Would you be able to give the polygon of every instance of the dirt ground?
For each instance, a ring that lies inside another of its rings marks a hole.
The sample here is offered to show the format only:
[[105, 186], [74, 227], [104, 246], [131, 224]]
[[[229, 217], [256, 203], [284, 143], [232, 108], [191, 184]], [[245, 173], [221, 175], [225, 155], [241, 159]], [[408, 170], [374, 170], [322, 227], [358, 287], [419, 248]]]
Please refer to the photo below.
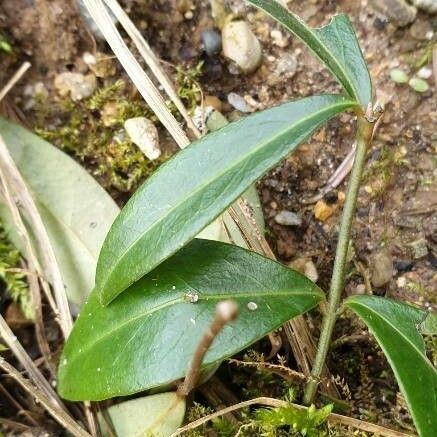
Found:
[[[325, 24], [336, 11], [346, 13], [352, 20], [370, 70], [377, 99], [385, 102], [385, 111], [369, 152], [353, 233], [350, 270], [345, 294], [370, 293], [391, 297], [425, 307], [437, 307], [437, 234], [436, 135], [437, 109], [435, 96], [436, 46], [437, 16], [419, 12], [413, 23], [402, 28], [385, 20], [365, 1], [288, 1], [290, 8], [314, 26]], [[83, 103], [66, 106], [54, 87], [55, 76], [64, 71], [88, 73], [82, 58], [84, 52], [99, 51], [111, 56], [110, 50], [87, 25], [75, 6], [64, 0], [3, 0], [0, 5], [0, 35], [8, 40], [13, 49], [11, 54], [0, 52], [0, 86], [27, 59], [33, 66], [0, 106], [2, 113], [43, 134], [84, 165], [122, 205], [155, 166], [130, 149], [121, 158], [114, 152], [100, 127], [102, 109], [85, 116], [78, 111], [86, 111]], [[154, 1], [125, 0], [120, 2], [146, 38], [172, 78], [181, 82], [175, 66], [189, 73], [202, 61], [201, 73], [194, 76], [204, 95], [220, 98], [222, 112], [230, 120], [243, 116], [226, 101], [232, 91], [244, 97], [258, 110], [307, 95], [339, 90], [337, 84], [295, 37], [291, 36], [272, 20], [236, 0], [227, 3], [231, 12], [248, 20], [262, 45], [263, 58], [261, 66], [252, 74], [231, 74], [228, 61], [220, 54], [209, 56], [203, 51], [201, 31], [215, 27], [208, 2], [185, 0]], [[270, 243], [281, 260], [294, 266], [311, 266], [320, 286], [326, 290], [329, 286], [345, 184], [326, 194], [317, 204], [326, 214], [316, 219], [317, 208], [311, 198], [317, 195], [351, 148], [354, 136], [353, 115], [344, 114], [330, 122], [258, 183]], [[349, 402], [354, 416], [407, 430], [412, 426], [387, 363], [360, 323], [351, 314], [343, 313], [337, 324], [330, 365], [338, 379], [343, 398]], [[115, 71], [97, 81], [99, 90], [123, 78], [127, 85], [115, 98], [135, 103], [135, 111], [148, 111], [119, 65], [114, 61]], [[392, 68], [401, 68], [411, 76], [424, 68], [432, 71], [427, 91], [418, 93], [406, 84], [397, 84], [389, 77]], [[67, 143], [61, 134], [51, 134], [72, 122], [72, 113], [79, 114], [77, 141], [98, 145], [99, 151]], [[228, 381], [229, 389], [240, 399], [263, 387], [241, 386], [237, 376], [229, 377], [229, 369], [221, 369], [220, 377]], [[296, 213], [302, 220], [301, 226], [282, 226], [274, 219], [282, 209]], [[159, 125], [161, 144], [166, 158], [178, 149]], [[107, 167], [117, 158], [130, 159], [129, 163], [119, 168], [116, 178]], [[321, 317], [316, 312], [308, 317], [316, 338]], [[202, 95], [196, 90], [183, 100], [189, 106]], [[43, 83], [44, 100], [35, 99], [33, 89]], [[292, 67], [281, 71], [283, 59], [289, 59]], [[279, 352], [288, 359], [288, 350]], [[260, 344], [257, 352], [263, 352], [264, 345]]]

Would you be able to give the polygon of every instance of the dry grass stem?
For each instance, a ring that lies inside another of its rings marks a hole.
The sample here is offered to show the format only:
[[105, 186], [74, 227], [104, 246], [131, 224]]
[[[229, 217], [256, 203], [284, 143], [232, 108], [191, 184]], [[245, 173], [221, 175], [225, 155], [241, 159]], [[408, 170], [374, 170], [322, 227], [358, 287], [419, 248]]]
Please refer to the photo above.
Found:
[[46, 273], [46, 277], [50, 278], [58, 311], [59, 323], [65, 339], [68, 338], [72, 328], [72, 319], [69, 307], [64, 285], [57, 261], [42, 219], [30, 193], [25, 183], [12, 158], [2, 137], [0, 135], [0, 166], [2, 169], [2, 174], [11, 190], [20, 201], [21, 206], [27, 217], [40, 249], [41, 256], [43, 260], [43, 266]]
[[0, 91], [0, 102], [7, 94], [23, 76], [27, 70], [32, 66], [29, 62], [24, 62], [22, 65], [16, 72], [12, 77]]
[[[285, 401], [267, 397], [260, 397], [239, 403], [203, 417], [180, 428], [169, 437], [176, 437], [186, 432], [194, 429], [214, 419], [237, 410], [256, 404], [273, 408], [286, 407], [290, 407], [291, 406], [297, 409], [304, 410], [308, 408], [297, 404], [291, 404]], [[411, 434], [407, 434], [367, 422], [332, 413], [329, 416], [327, 420], [329, 424], [338, 424], [373, 433], [383, 437], [411, 437]]]
[[158, 90], [130, 51], [113, 23], [105, 6], [102, 0], [83, 0], [91, 16], [94, 20], [121, 64], [131, 79], [146, 102], [155, 113], [160, 121], [169, 132], [181, 148], [186, 147], [190, 142], [188, 138], [166, 105], [164, 100]]
[[45, 393], [35, 386], [28, 380], [23, 377], [20, 372], [8, 363], [0, 356], [0, 368], [13, 378], [29, 393], [38, 401], [55, 420], [75, 437], [91, 437], [89, 433], [88, 433], [75, 422], [68, 413], [57, 405], [54, 405], [52, 401], [47, 397]]
[[198, 139], [201, 135], [201, 134], [193, 122], [184, 105], [175, 91], [174, 86], [165, 72], [161, 67], [155, 55], [147, 42], [127, 15], [116, 0], [104, 0], [134, 43], [146, 63], [167, 94], [181, 114], [188, 126]]
[[62, 403], [49, 383], [44, 377], [20, 343], [17, 338], [7, 324], [4, 318], [0, 314], [0, 335], [3, 339], [8, 347], [17, 359], [27, 373], [29, 377], [40, 391], [44, 393], [50, 403], [58, 408], [62, 409], [64, 408]]

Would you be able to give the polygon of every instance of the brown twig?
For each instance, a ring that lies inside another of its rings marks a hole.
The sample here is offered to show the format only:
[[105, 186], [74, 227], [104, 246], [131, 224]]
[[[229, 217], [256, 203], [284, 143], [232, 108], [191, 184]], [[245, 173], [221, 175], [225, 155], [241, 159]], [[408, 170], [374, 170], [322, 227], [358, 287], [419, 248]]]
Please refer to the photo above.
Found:
[[83, 428], [78, 425], [74, 419], [61, 408], [53, 403], [46, 395], [45, 393], [35, 386], [28, 380], [23, 377], [16, 369], [4, 360], [4, 358], [0, 357], [0, 368], [13, 378], [30, 394], [36, 399], [57, 422], [76, 437], [92, 437]]
[[218, 303], [216, 310], [216, 314], [212, 324], [208, 327], [195, 351], [191, 362], [188, 368], [185, 379], [181, 385], [177, 388], [177, 394], [181, 397], [186, 397], [197, 384], [200, 374], [201, 364], [206, 353], [215, 338], [225, 325], [237, 317], [237, 305], [232, 301], [223, 301]]
[[[222, 416], [236, 410], [244, 408], [256, 404], [274, 408], [285, 407], [291, 407], [302, 410], [308, 409], [306, 407], [296, 404], [291, 404], [285, 401], [266, 397], [260, 397], [246, 401], [245, 401], [208, 415], [203, 417], [180, 428], [177, 431], [170, 435], [170, 437], [177, 437], [185, 432], [196, 428], [208, 422], [209, 421]], [[326, 418], [329, 424], [338, 424], [355, 428], [364, 431], [373, 433], [385, 437], [411, 437], [411, 435], [400, 432], [371, 423], [333, 413]]]

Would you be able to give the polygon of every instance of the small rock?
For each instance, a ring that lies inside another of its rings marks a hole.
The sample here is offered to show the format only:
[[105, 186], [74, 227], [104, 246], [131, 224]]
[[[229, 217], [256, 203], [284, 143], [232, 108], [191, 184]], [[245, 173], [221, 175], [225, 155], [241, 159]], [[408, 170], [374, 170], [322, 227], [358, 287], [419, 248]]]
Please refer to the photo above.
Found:
[[280, 57], [276, 66], [275, 71], [279, 76], [284, 74], [289, 78], [293, 77], [297, 73], [298, 63], [296, 56], [290, 53], [285, 53]]
[[396, 271], [401, 272], [407, 272], [411, 271], [414, 266], [414, 263], [410, 261], [396, 260], [398, 261], [394, 261], [394, 267]]
[[125, 121], [124, 127], [132, 142], [135, 143], [150, 160], [156, 159], [161, 155], [161, 151], [159, 147], [159, 140], [157, 128], [150, 120], [145, 117], [135, 117]]
[[410, 243], [409, 245], [412, 249], [414, 259], [417, 259], [422, 258], [428, 255], [428, 250], [427, 243], [425, 239], [422, 238], [417, 240]]
[[295, 213], [290, 211], [284, 210], [282, 210], [276, 215], [274, 219], [278, 224], [286, 226], [301, 226], [302, 224], [302, 219]]
[[431, 77], [433, 73], [432, 69], [427, 67], [423, 67], [417, 72], [417, 76], [422, 79], [426, 80], [430, 78], [432, 78]]
[[68, 72], [64, 72], [57, 75], [54, 80], [54, 85], [58, 92], [62, 96], [67, 96], [69, 93], [72, 101], [78, 101], [91, 96], [97, 87], [96, 78], [93, 74], [84, 75], [80, 73]]
[[319, 276], [317, 270], [316, 266], [312, 260], [304, 257], [305, 258], [299, 258], [289, 263], [288, 266], [293, 269], [298, 271], [303, 274], [309, 279], [313, 282], [317, 282]]
[[412, 3], [418, 8], [422, 10], [431, 14], [433, 14], [437, 12], [437, 0], [412, 0]]
[[221, 50], [222, 46], [222, 42], [220, 33], [215, 29], [205, 29], [201, 34], [201, 39], [203, 46], [204, 50], [208, 56], [213, 57], [218, 54]]
[[358, 294], [365, 294], [366, 292], [366, 286], [363, 284], [358, 284], [355, 291], [357, 295]]
[[331, 217], [334, 211], [334, 208], [322, 200], [320, 200], [315, 204], [314, 209], [314, 214], [315, 218], [321, 221], [325, 221], [330, 217]]
[[371, 0], [371, 4], [374, 9], [378, 12], [382, 14], [399, 27], [405, 26], [411, 23], [415, 20], [417, 13], [417, 9], [413, 6], [409, 5], [405, 0]]
[[289, 43], [287, 37], [279, 30], [275, 29], [270, 32], [270, 35], [272, 39], [272, 43], [277, 46], [283, 48], [287, 47]]
[[412, 37], [420, 41], [424, 41], [431, 40], [434, 34], [433, 28], [429, 20], [421, 19], [417, 19], [412, 25], [409, 30]]
[[206, 126], [208, 130], [212, 132], [217, 130], [220, 129], [225, 126], [229, 123], [225, 116], [220, 112], [216, 110], [213, 110], [207, 118], [206, 121]]
[[371, 282], [374, 287], [380, 287], [388, 283], [391, 279], [393, 275], [393, 262], [392, 257], [389, 251], [385, 250], [381, 250], [371, 256], [369, 264], [370, 264], [371, 276]]
[[204, 106], [207, 107], [211, 107], [216, 110], [221, 112], [223, 109], [223, 105], [221, 101], [218, 97], [209, 95], [206, 95], [204, 99]]
[[241, 112], [248, 113], [253, 112], [254, 110], [246, 101], [244, 98], [237, 94], [233, 92], [230, 92], [227, 97], [228, 103], [236, 109]]
[[260, 66], [262, 59], [261, 45], [246, 21], [239, 20], [226, 23], [222, 30], [222, 35], [223, 55], [235, 63], [243, 73], [247, 74], [253, 72]]

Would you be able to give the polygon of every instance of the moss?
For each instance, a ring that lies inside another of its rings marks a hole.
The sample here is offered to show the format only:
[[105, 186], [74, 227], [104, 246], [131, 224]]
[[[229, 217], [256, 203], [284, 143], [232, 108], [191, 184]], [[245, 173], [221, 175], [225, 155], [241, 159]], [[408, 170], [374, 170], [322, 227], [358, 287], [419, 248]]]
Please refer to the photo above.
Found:
[[385, 145], [381, 149], [379, 157], [376, 161], [372, 162], [365, 171], [363, 177], [363, 181], [370, 189], [370, 195], [375, 198], [381, 197], [384, 194], [391, 183], [394, 175], [394, 169], [405, 164], [404, 154], [401, 148], [394, 149]]
[[[124, 81], [120, 80], [116, 82], [98, 90], [88, 99], [78, 102], [73, 102], [68, 98], [62, 99], [50, 106], [45, 101], [37, 106], [37, 122], [35, 128], [37, 134], [64, 150], [86, 166], [99, 180], [102, 185], [110, 192], [132, 193], [144, 179], [152, 173], [169, 155], [163, 154], [158, 160], [150, 161], [126, 135], [123, 129], [123, 122], [131, 117], [145, 116], [156, 122], [156, 118], [146, 104], [138, 98], [127, 98]], [[52, 119], [58, 120], [57, 126], [48, 128]]]
[[11, 296], [12, 300], [20, 306], [26, 318], [31, 319], [34, 317], [28, 286], [26, 280], [26, 276], [23, 272], [20, 263], [20, 253], [12, 244], [8, 239], [2, 223], [0, 221], [0, 282], [5, 283], [6, 292]]

